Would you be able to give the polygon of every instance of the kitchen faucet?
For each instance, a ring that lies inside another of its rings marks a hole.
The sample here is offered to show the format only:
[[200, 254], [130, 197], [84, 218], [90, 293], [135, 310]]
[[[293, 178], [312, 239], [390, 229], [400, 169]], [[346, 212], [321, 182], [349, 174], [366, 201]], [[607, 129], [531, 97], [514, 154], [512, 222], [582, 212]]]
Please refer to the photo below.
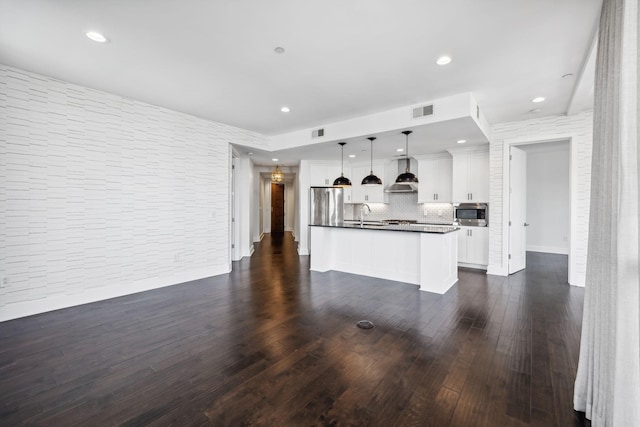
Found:
[[366, 206], [366, 210], [367, 208], [369, 215], [371, 212], [371, 210], [368, 204], [362, 204], [360, 210], [360, 225], [362, 228], [364, 221], [364, 209]]

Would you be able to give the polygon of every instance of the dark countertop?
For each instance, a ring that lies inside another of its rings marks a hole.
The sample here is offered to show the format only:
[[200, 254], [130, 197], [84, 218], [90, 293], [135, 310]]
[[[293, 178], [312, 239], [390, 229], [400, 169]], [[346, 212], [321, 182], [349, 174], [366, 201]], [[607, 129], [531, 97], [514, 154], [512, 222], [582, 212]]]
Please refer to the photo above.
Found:
[[444, 234], [456, 231], [460, 228], [448, 225], [418, 224], [386, 225], [382, 223], [366, 222], [361, 226], [359, 222], [345, 222], [341, 225], [311, 225], [309, 226], [336, 228], [357, 229], [388, 231], [395, 231], [410, 232], [427, 233]]

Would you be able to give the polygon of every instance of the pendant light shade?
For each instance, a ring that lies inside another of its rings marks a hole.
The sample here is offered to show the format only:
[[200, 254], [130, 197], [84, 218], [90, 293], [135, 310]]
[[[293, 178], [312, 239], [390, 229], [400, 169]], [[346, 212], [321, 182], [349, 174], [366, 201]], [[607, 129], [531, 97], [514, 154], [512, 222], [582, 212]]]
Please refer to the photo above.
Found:
[[406, 137], [406, 147], [405, 151], [406, 155], [406, 168], [404, 173], [400, 174], [397, 178], [395, 182], [398, 183], [419, 183], [418, 178], [414, 174], [410, 172], [410, 161], [408, 147], [408, 137], [413, 131], [404, 131], [402, 132]]
[[371, 161], [370, 165], [371, 169], [370, 171], [370, 175], [367, 176], [362, 180], [361, 185], [367, 185], [365, 186], [374, 185], [382, 185], [382, 182], [380, 178], [373, 174], [372, 165], [373, 151], [372, 149], [373, 145], [373, 141], [377, 138], [373, 137], [367, 137], [370, 141], [371, 147]]
[[348, 178], [344, 177], [343, 171], [344, 171], [343, 167], [344, 163], [344, 145], [346, 145], [346, 142], [340, 142], [338, 143], [341, 147], [341, 176], [335, 179], [333, 183], [334, 188], [335, 187], [351, 187], [352, 185], [351, 181]]
[[271, 181], [274, 182], [278, 183], [283, 181], [284, 177], [284, 175], [283, 173], [279, 168], [277, 164], [275, 169], [271, 174]]

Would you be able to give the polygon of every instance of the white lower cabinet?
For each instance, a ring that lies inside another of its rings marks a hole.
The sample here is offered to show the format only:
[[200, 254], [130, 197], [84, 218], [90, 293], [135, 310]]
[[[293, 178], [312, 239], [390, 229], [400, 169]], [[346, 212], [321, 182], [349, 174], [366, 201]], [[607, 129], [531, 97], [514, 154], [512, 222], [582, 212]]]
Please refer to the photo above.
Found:
[[488, 227], [466, 227], [462, 226], [458, 232], [458, 263], [464, 266], [485, 269], [488, 264], [489, 231]]

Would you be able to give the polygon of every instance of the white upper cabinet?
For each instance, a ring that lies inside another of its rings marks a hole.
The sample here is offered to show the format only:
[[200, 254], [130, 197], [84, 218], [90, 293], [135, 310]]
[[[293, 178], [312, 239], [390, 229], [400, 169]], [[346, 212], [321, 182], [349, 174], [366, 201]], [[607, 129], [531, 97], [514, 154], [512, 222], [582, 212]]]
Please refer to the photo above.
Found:
[[[341, 166], [339, 161], [334, 162], [330, 161], [309, 161], [310, 181], [310, 186], [315, 187], [329, 187], [333, 186], [333, 182], [341, 175]], [[352, 191], [351, 187], [344, 187], [344, 203], [353, 203], [352, 198]], [[354, 184], [354, 181], [351, 175], [351, 168], [345, 164], [343, 173], [345, 177], [349, 178]]]
[[[370, 164], [353, 165], [351, 169], [352, 176], [350, 178], [352, 182], [352, 203], [388, 203], [388, 194], [383, 191], [389, 184], [389, 178], [391, 170], [390, 162], [384, 161], [375, 161], [372, 168]], [[362, 181], [371, 171], [382, 180], [383, 185], [365, 186], [360, 185]], [[392, 178], [395, 180], [395, 176]]]
[[448, 150], [451, 154], [453, 158], [452, 200], [454, 203], [483, 202], [489, 202], [489, 155], [488, 146], [482, 146], [480, 147], [471, 147], [463, 149], [454, 149]]
[[436, 202], [449, 203], [452, 201], [452, 156], [448, 153], [426, 156], [416, 156], [418, 163], [418, 203]]
[[334, 180], [340, 176], [341, 170], [340, 163], [339, 161], [331, 162], [314, 161], [310, 163], [310, 186], [328, 187], [333, 185]]

